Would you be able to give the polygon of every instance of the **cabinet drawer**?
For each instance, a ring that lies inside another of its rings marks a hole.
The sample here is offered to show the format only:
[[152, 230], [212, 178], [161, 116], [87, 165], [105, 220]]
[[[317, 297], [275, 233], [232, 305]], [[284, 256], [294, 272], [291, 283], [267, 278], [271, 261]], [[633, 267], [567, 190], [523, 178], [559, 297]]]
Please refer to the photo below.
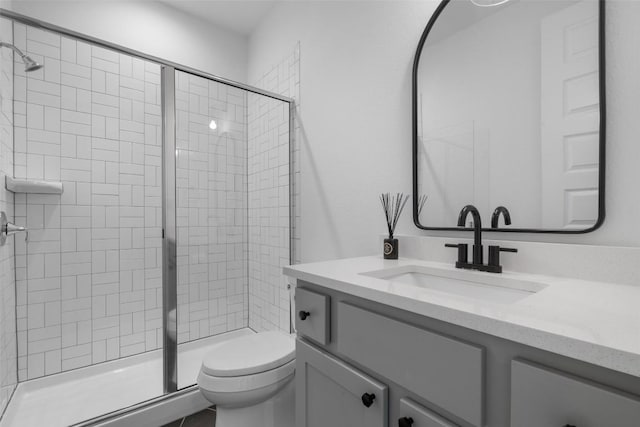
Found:
[[383, 384], [326, 353], [298, 339], [296, 345], [296, 427], [388, 427], [388, 387]]
[[414, 427], [458, 427], [456, 425], [443, 418], [426, 408], [408, 398], [402, 398], [400, 401], [400, 420], [398, 420], [398, 426], [401, 427], [407, 426]]
[[484, 378], [483, 374], [484, 356], [483, 348], [465, 343], [341, 302], [338, 306], [337, 345], [337, 351], [344, 355], [429, 401], [437, 406], [475, 426], [483, 426], [483, 406]]
[[295, 293], [296, 309], [296, 329], [298, 333], [319, 343], [325, 345], [329, 343], [330, 339], [330, 310], [329, 306], [330, 300], [329, 296], [321, 294], [302, 288], [297, 288]]
[[513, 360], [511, 367], [511, 425], [521, 427], [559, 426], [572, 425], [580, 427], [637, 427], [640, 423], [640, 399], [595, 383], [521, 360]]

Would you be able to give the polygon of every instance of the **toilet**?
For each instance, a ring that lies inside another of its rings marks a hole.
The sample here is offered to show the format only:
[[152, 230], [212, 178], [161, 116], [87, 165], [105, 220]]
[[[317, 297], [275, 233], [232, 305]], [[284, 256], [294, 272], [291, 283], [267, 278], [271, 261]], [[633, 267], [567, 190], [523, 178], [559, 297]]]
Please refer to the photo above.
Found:
[[215, 427], [295, 427], [294, 406], [295, 336], [278, 331], [270, 331], [243, 336], [219, 343], [213, 346], [204, 358], [197, 381], [200, 390], [208, 401], [216, 405], [217, 412]]

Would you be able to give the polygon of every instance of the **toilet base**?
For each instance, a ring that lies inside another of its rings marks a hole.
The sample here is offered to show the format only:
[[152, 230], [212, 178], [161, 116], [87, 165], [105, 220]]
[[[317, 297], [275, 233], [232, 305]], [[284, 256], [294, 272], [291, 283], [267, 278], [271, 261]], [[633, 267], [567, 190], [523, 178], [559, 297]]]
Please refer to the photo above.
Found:
[[295, 427], [295, 400], [294, 387], [295, 381], [291, 380], [286, 385], [286, 386], [275, 395], [261, 403], [247, 407], [233, 408], [217, 407], [217, 410], [215, 427]]

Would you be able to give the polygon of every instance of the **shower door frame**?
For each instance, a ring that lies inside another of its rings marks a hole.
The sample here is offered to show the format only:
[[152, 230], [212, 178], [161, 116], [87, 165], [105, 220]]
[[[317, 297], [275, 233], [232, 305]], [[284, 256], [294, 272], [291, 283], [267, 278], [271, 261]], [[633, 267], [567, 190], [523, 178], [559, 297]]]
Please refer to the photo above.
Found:
[[149, 400], [77, 423], [72, 427], [86, 427], [107, 422], [157, 404], [167, 400], [182, 396], [197, 390], [196, 384], [178, 390], [177, 383], [177, 358], [178, 354], [177, 331], [177, 318], [176, 205], [176, 126], [175, 80], [176, 71], [180, 71], [253, 93], [284, 102], [289, 103], [289, 263], [294, 264], [294, 191], [293, 186], [294, 170], [292, 166], [294, 141], [294, 119], [296, 104], [295, 99], [239, 82], [221, 77], [91, 36], [87, 35], [1, 8], [0, 15], [16, 22], [49, 31], [157, 64], [161, 67], [162, 123], [162, 213], [162, 255], [163, 319], [163, 394]]

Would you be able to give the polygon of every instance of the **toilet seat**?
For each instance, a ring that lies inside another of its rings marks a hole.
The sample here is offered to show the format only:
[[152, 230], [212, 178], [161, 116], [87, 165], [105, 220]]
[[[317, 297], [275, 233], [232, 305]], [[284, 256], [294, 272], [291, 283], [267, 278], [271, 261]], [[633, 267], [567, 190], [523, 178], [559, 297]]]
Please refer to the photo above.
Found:
[[293, 336], [277, 331], [270, 331], [253, 334], [227, 341], [221, 342], [213, 346], [203, 359], [201, 371], [209, 375], [217, 377], [237, 377], [265, 372], [284, 365], [295, 359], [295, 340]]
[[200, 372], [197, 381], [199, 387], [204, 390], [215, 393], [242, 393], [265, 388], [279, 383], [293, 376], [295, 369], [295, 359], [282, 366], [268, 371], [255, 374], [233, 377], [220, 377], [208, 375], [203, 371]]

